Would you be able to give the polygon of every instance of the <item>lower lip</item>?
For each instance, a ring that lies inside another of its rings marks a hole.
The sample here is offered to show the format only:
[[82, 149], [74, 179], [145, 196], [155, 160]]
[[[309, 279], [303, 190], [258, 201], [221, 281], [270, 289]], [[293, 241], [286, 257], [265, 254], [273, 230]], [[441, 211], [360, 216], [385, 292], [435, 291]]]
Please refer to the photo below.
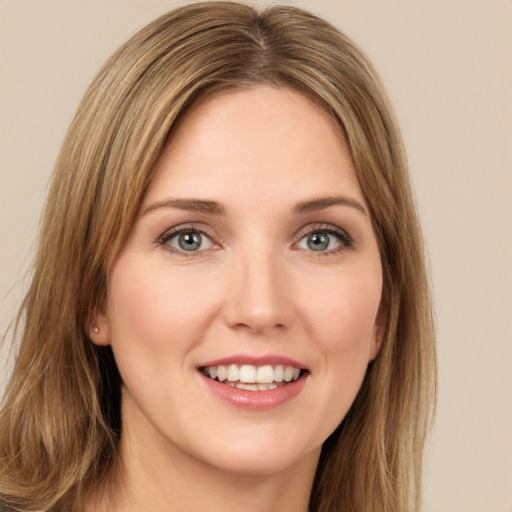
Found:
[[252, 391], [240, 389], [216, 381], [201, 374], [201, 376], [210, 389], [217, 397], [231, 405], [238, 408], [259, 411], [269, 410], [277, 407], [289, 401], [298, 395], [304, 387], [306, 381], [307, 375], [301, 377], [297, 380], [278, 387], [272, 390], [258, 391]]

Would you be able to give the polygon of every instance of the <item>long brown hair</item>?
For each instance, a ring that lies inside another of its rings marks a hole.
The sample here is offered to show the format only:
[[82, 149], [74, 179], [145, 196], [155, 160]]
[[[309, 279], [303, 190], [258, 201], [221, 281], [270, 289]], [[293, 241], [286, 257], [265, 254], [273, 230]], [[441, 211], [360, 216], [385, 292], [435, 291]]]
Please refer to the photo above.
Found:
[[120, 429], [120, 379], [110, 349], [97, 347], [88, 338], [89, 319], [105, 303], [109, 266], [126, 239], [169, 132], [180, 115], [200, 96], [222, 90], [269, 84], [294, 88], [323, 106], [336, 122], [350, 151], [363, 193], [370, 209], [384, 271], [383, 307], [387, 316], [386, 331], [379, 355], [370, 365], [358, 397], [342, 423], [324, 444], [311, 498], [310, 510], [320, 512], [411, 512], [420, 509], [422, 453], [435, 392], [435, 357], [433, 320], [422, 238], [412, 195], [400, 133], [378, 77], [370, 62], [351, 40], [323, 20], [293, 7], [273, 7], [260, 11], [246, 5], [228, 2], [207, 2], [181, 7], [164, 15], [136, 34], [109, 59], [89, 88], [72, 123], [56, 163], [42, 223], [31, 285], [22, 305], [16, 326], [21, 342], [0, 417], [0, 508], [11, 510], [80, 511], [89, 493], [111, 473], [116, 461]]

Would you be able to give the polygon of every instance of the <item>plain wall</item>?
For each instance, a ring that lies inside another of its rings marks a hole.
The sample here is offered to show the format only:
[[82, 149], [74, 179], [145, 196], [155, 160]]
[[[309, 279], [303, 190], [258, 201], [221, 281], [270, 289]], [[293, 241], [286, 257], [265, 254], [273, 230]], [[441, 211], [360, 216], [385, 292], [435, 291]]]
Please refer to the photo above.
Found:
[[[323, 15], [362, 46], [380, 71], [395, 106], [404, 135], [431, 259], [438, 322], [440, 393], [437, 418], [430, 445], [425, 482], [425, 512], [512, 512], [512, 123], [512, 0], [387, 1], [377, 0], [304, 0], [286, 2]], [[167, 0], [0, 0], [0, 335], [5, 331], [26, 288], [24, 276], [31, 258], [47, 182], [59, 148], [83, 92], [102, 62], [133, 32], [178, 3]]]

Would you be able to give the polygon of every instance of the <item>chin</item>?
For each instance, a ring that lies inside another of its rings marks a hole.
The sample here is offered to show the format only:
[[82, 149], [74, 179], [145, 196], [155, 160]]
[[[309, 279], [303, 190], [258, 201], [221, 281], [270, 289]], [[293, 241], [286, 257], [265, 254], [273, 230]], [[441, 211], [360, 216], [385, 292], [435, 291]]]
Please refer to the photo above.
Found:
[[311, 443], [305, 443], [303, 439], [293, 439], [286, 430], [284, 436], [282, 430], [277, 435], [269, 436], [268, 433], [254, 432], [249, 435], [245, 434], [238, 436], [228, 433], [226, 441], [216, 438], [216, 446], [209, 445], [202, 455], [203, 460], [212, 466], [226, 473], [231, 473], [241, 476], [257, 476], [274, 475], [288, 471], [305, 463], [316, 467], [321, 452], [321, 442]]
[[221, 460], [216, 460], [215, 467], [225, 473], [230, 473], [242, 477], [272, 476], [292, 472], [304, 463], [311, 460], [316, 468], [320, 453], [320, 448], [310, 453], [303, 454], [299, 457], [296, 453], [288, 455], [276, 449], [273, 454], [269, 453], [256, 455], [252, 454], [247, 455], [241, 454], [234, 454]]

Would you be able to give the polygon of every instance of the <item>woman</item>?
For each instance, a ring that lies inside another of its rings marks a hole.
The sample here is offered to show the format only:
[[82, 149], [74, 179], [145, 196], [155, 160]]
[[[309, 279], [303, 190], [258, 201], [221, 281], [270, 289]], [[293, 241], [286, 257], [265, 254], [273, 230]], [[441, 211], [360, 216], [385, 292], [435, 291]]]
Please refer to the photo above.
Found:
[[57, 161], [44, 216], [32, 283], [20, 313], [21, 344], [0, 419], [0, 504], [3, 510], [99, 511], [232, 509], [309, 511], [406, 511], [419, 510], [422, 452], [435, 386], [433, 328], [423, 249], [399, 133], [375, 70], [350, 40], [322, 20], [292, 7], [274, 7], [260, 12], [241, 4], [217, 2], [188, 5], [166, 14], [132, 37], [104, 66], [85, 95]]

